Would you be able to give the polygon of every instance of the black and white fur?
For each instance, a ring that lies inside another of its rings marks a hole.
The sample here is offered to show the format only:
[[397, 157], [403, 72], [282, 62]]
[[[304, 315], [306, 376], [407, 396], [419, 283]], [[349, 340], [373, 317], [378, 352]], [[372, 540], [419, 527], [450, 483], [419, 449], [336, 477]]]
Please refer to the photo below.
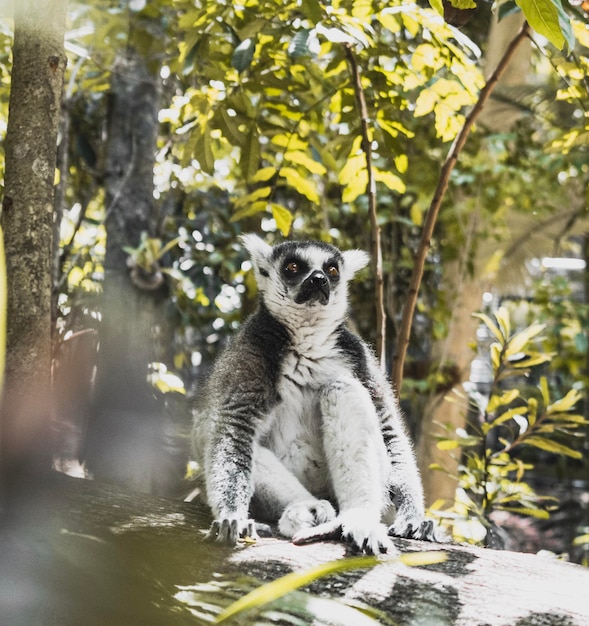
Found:
[[272, 247], [253, 234], [242, 237], [250, 254], [259, 288], [260, 305], [215, 364], [202, 408], [197, 409], [193, 436], [195, 453], [205, 475], [207, 500], [215, 516], [208, 537], [234, 545], [240, 536], [257, 536], [252, 518], [278, 524], [278, 531], [298, 544], [320, 538], [344, 538], [357, 550], [370, 553], [386, 552], [391, 546], [389, 535], [435, 540], [433, 523], [425, 520], [422, 487], [412, 448], [389, 383], [366, 344], [345, 326], [348, 305], [347, 282], [368, 263], [367, 253], [357, 250], [343, 251], [322, 242], [288, 242]]

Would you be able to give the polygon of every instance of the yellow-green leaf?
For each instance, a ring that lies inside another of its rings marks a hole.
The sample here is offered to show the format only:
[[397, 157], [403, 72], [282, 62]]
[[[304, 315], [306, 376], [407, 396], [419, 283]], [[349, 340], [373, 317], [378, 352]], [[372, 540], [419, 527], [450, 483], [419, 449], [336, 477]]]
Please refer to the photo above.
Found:
[[523, 349], [532, 339], [538, 335], [545, 329], [546, 325], [535, 323], [514, 335], [509, 341], [505, 353], [507, 357], [520, 353]]
[[252, 178], [251, 181], [252, 183], [261, 182], [266, 182], [272, 178], [277, 172], [277, 169], [274, 167], [265, 167], [258, 170]]
[[537, 418], [537, 413], [538, 403], [535, 398], [528, 398], [528, 413], [527, 417], [529, 426], [532, 427], [535, 425]]
[[549, 405], [550, 401], [550, 397], [547, 379], [545, 376], [541, 376], [539, 383], [539, 386], [544, 404], [545, 408]]
[[517, 398], [519, 397], [519, 389], [511, 389], [504, 392], [500, 395], [494, 395], [491, 397], [487, 406], [487, 413], [492, 413], [500, 406], [506, 406], [510, 404]]
[[312, 158], [305, 152], [298, 150], [285, 152], [284, 157], [285, 161], [289, 161], [301, 165], [312, 174], [322, 175], [326, 173], [326, 169], [324, 165]]
[[317, 190], [317, 186], [315, 182], [312, 178], [305, 178], [299, 174], [299, 172], [293, 168], [284, 167], [279, 170], [279, 175], [284, 178], [291, 187], [306, 197], [312, 202], [319, 205], [320, 199]]
[[539, 34], [547, 38], [557, 49], [562, 50], [565, 40], [559, 19], [559, 12], [554, 0], [515, 0], [531, 27]]
[[569, 411], [579, 402], [582, 396], [579, 391], [575, 389], [571, 389], [564, 397], [559, 400], [557, 400], [546, 408], [546, 412], [549, 416], [551, 414]]
[[511, 332], [511, 327], [510, 323], [509, 314], [505, 307], [499, 307], [495, 314], [494, 314], [504, 338], [506, 339], [510, 336]]
[[235, 207], [239, 209], [243, 206], [250, 205], [258, 200], [266, 198], [271, 194], [272, 188], [268, 186], [264, 187], [261, 187], [248, 194], [245, 195], [237, 199], [235, 203]]
[[492, 427], [495, 427], [508, 421], [517, 415], [524, 415], [527, 411], [527, 406], [520, 406], [518, 407], [514, 407], [508, 410], [503, 413], [492, 422]]
[[541, 437], [537, 437], [529, 437], [524, 440], [524, 443], [532, 446], [552, 453], [564, 455], [573, 458], [578, 459], [582, 458], [582, 453], [571, 448], [563, 444], [547, 439]]
[[436, 445], [439, 450], [451, 450], [460, 447], [460, 444], [455, 440], [442, 440], [436, 443]]
[[251, 127], [246, 135], [246, 139], [243, 147], [241, 151], [240, 164], [244, 178], [249, 182], [252, 180], [258, 170], [260, 158], [259, 133], [255, 123], [252, 123]]
[[290, 230], [293, 220], [293, 216], [291, 212], [286, 208], [278, 204], [272, 203], [270, 206], [272, 214], [277, 226], [281, 232], [285, 237], [289, 234]]
[[[333, 561], [299, 572], [293, 572], [257, 588], [232, 604], [219, 614], [215, 623], [221, 623], [245, 611], [263, 606], [282, 597], [287, 594], [311, 583], [319, 578], [351, 570], [370, 568], [383, 563], [378, 557], [373, 556], [355, 557]], [[388, 562], [399, 561], [409, 566], [420, 566], [441, 563], [447, 560], [447, 553], [443, 551], [428, 551], [416, 553], [407, 553], [400, 555]]]
[[231, 221], [238, 221], [242, 219], [256, 214], [263, 211], [267, 210], [268, 206], [267, 201], [258, 201], [251, 204], [239, 210], [231, 217]]
[[379, 170], [374, 167], [373, 174], [376, 181], [381, 182], [387, 186], [390, 190], [398, 192], [400, 194], [404, 194], [406, 190], [406, 186], [404, 182], [397, 176], [391, 172], [387, 172]]
[[473, 313], [472, 315], [477, 318], [481, 320], [493, 334], [496, 338], [501, 344], [504, 342], [504, 338], [500, 330], [496, 324], [492, 321], [490, 317], [483, 313]]

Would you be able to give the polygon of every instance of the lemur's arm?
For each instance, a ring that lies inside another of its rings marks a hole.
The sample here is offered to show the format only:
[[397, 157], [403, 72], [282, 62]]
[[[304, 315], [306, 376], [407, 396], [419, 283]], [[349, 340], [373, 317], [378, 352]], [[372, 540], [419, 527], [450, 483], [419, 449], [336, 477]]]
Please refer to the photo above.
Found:
[[210, 411], [201, 413], [202, 422], [196, 429], [197, 437], [200, 441], [201, 455], [205, 471], [207, 499], [215, 518], [208, 535], [212, 539], [234, 545], [240, 536], [256, 537], [254, 522], [248, 518], [250, 502], [254, 491], [253, 470], [254, 445], [260, 433], [260, 429], [278, 400], [276, 385], [281, 354], [288, 339], [285, 329], [279, 324], [262, 308], [246, 322], [229, 347], [218, 360], [210, 378], [207, 403]]
[[202, 453], [206, 480], [207, 499], [215, 518], [208, 535], [211, 539], [234, 545], [239, 537], [245, 535], [255, 537], [255, 525], [248, 517], [248, 511], [254, 487], [252, 472], [254, 442], [259, 429], [268, 412], [270, 391], [264, 373], [265, 368], [258, 351], [239, 338], [235, 346], [223, 355], [213, 373], [209, 392], [210, 412], [200, 415], [205, 422], [199, 425], [204, 440]]

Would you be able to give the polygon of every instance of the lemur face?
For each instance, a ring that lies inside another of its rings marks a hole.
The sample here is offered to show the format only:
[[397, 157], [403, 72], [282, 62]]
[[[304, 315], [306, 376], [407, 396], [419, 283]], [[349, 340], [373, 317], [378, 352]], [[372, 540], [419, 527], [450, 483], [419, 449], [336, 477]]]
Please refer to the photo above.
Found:
[[347, 304], [347, 284], [356, 272], [364, 267], [369, 259], [365, 252], [354, 250], [342, 252], [333, 246], [322, 242], [285, 242], [272, 248], [255, 235], [247, 235], [242, 239], [251, 256], [261, 296], [268, 309], [280, 320], [292, 317], [294, 322], [305, 316], [305, 311], [314, 316], [319, 313], [323, 318], [330, 318], [335, 323], [341, 321], [346, 314]]

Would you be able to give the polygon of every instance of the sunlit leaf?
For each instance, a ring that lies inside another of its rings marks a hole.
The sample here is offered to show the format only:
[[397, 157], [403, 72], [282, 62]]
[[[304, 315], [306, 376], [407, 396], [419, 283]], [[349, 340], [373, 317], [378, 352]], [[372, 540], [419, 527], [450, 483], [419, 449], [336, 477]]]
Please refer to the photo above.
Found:
[[509, 337], [511, 333], [511, 325], [509, 317], [509, 311], [504, 307], [499, 307], [494, 314], [497, 321], [502, 334], [505, 339]]
[[492, 413], [500, 406], [506, 406], [510, 404], [519, 397], [519, 390], [514, 388], [509, 390], [504, 391], [501, 395], [494, 394], [490, 399], [487, 406], [487, 412]]
[[381, 182], [387, 186], [390, 190], [398, 192], [400, 194], [404, 194], [406, 190], [406, 186], [404, 182], [397, 176], [391, 172], [387, 172], [374, 168], [373, 173], [375, 181]]
[[456, 449], [460, 447], [460, 445], [457, 440], [442, 440], [438, 442], [437, 441], [436, 447], [440, 450], [451, 450]]
[[546, 324], [533, 324], [511, 337], [507, 345], [505, 352], [506, 357], [512, 356], [522, 351], [527, 344], [535, 337], [538, 335], [546, 328]]
[[520, 406], [518, 407], [514, 407], [508, 410], [503, 413], [498, 417], [492, 421], [491, 426], [495, 427], [504, 423], [508, 421], [517, 415], [524, 415], [527, 411], [527, 406]]
[[548, 415], [555, 413], [565, 412], [572, 410], [575, 405], [582, 399], [582, 395], [579, 391], [575, 389], [571, 389], [564, 397], [547, 406], [546, 411]]
[[273, 203], [270, 206], [270, 207], [277, 226], [281, 232], [285, 237], [288, 236], [293, 220], [293, 216], [291, 212], [286, 208], [281, 205]]
[[274, 167], [265, 167], [258, 170], [255, 175], [251, 179], [252, 183], [262, 182], [266, 182], [270, 180], [274, 176], [277, 174], [277, 169]]
[[306, 197], [312, 202], [319, 205], [320, 200], [317, 189], [317, 183], [311, 178], [301, 176], [296, 169], [288, 167], [282, 167], [279, 171], [279, 175], [284, 178], [291, 187]]
[[481, 320], [485, 325], [493, 334], [500, 343], [503, 343], [505, 338], [504, 337], [497, 325], [493, 322], [489, 316], [483, 313], [473, 313], [472, 315], [477, 318]]
[[285, 161], [289, 161], [303, 166], [312, 174], [322, 175], [326, 173], [326, 169], [324, 165], [312, 158], [306, 152], [295, 150], [285, 152], [284, 157]]
[[528, 398], [528, 413], [527, 418], [529, 426], [532, 427], [536, 424], [537, 417], [538, 401], [534, 398]]
[[558, 442], [541, 437], [533, 436], [525, 438], [524, 443], [532, 446], [552, 453], [564, 455], [573, 458], [578, 459], [582, 458], [582, 453]]
[[[289, 593], [309, 584], [318, 579], [330, 575], [352, 570], [370, 568], [382, 563], [378, 557], [372, 556], [350, 558], [326, 563], [310, 569], [298, 572], [293, 572], [255, 589], [235, 602], [218, 615], [215, 623], [221, 623], [245, 611], [263, 606]], [[444, 562], [447, 558], [447, 554], [441, 550], [415, 553], [406, 553], [389, 560], [392, 561], [399, 561], [409, 566], [418, 566], [429, 565]]]

